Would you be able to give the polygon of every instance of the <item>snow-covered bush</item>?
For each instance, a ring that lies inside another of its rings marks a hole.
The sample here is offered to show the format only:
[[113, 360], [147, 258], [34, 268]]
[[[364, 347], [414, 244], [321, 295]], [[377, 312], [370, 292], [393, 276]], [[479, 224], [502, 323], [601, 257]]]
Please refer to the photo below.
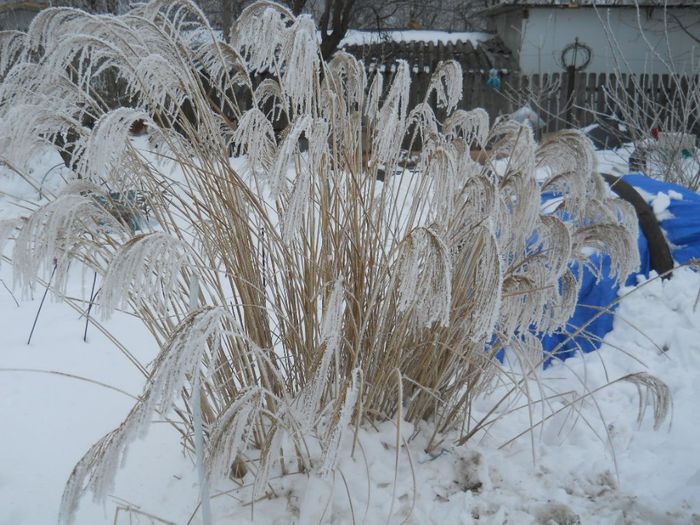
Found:
[[[104, 498], [130, 442], [146, 431], [153, 414], [174, 411], [184, 424], [183, 436], [197, 453], [203, 478], [213, 481], [246, 460], [261, 493], [272, 471], [294, 463], [303, 471], [332, 472], [344, 434], [355, 425], [378, 420], [429, 421], [435, 430], [430, 447], [449, 429], [470, 435], [469, 406], [500, 373], [496, 353], [505, 346], [524, 354], [536, 369], [544, 358], [536, 332], [550, 333], [567, 321], [575, 305], [579, 282], [569, 264], [585, 261], [592, 248], [608, 252], [620, 280], [637, 267], [636, 218], [624, 202], [608, 199], [588, 141], [576, 132], [564, 132], [538, 145], [528, 127], [508, 120], [491, 124], [484, 110], [455, 110], [461, 96], [461, 70], [456, 62], [439, 67], [430, 89], [450, 115], [439, 123], [427, 102], [409, 109], [410, 70], [402, 61], [391, 74], [368, 77], [362, 64], [341, 51], [327, 64], [320, 59], [315, 24], [272, 3], [258, 3], [246, 9], [227, 42], [220, 39], [191, 2], [157, 0], [114, 18], [63, 8], [43, 10], [26, 33], [0, 33], [0, 161], [20, 175], [37, 147], [70, 142], [75, 179], [28, 218], [1, 228], [12, 240], [17, 283], [31, 289], [35, 278], [56, 271], [56, 293], [63, 293], [70, 262], [78, 260], [103, 278], [98, 302], [104, 316], [127, 306], [141, 318], [161, 348], [141, 397], [122, 425], [94, 445], [75, 468], [64, 494], [63, 519], [69, 522], [85, 490]], [[96, 89], [96, 80], [108, 70], [126, 85], [132, 107], [109, 108]], [[136, 191], [151, 213], [136, 226], [111, 210], [112, 196]], [[422, 137], [417, 168], [401, 167], [405, 136]], [[541, 214], [541, 192], [556, 192], [562, 198], [556, 214]], [[130, 131], [136, 123], [149, 129], [150, 151], [137, 149]], [[472, 161], [472, 150], [488, 148], [485, 165]], [[231, 161], [231, 151], [246, 160]]]

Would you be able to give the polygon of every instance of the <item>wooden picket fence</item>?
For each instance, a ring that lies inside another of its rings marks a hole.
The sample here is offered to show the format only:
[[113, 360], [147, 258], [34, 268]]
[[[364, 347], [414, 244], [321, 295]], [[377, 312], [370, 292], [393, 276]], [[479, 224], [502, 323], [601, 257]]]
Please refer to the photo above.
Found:
[[[619, 109], [615, 106], [620, 101], [648, 111], [663, 122], [666, 113], [677, 104], [689, 89], [700, 89], [700, 76], [677, 76], [654, 74], [637, 75], [576, 72], [571, 74], [565, 71], [549, 74], [522, 75], [514, 72], [512, 58], [499, 40], [495, 40], [475, 46], [464, 42], [454, 44], [410, 43], [397, 43], [349, 48], [350, 53], [364, 60], [369, 76], [379, 69], [385, 76], [385, 90], [390, 84], [399, 58], [407, 61], [411, 68], [412, 80], [409, 108], [425, 100], [431, 77], [441, 60], [455, 59], [463, 66], [463, 98], [459, 108], [466, 109], [481, 107], [486, 109], [492, 119], [500, 115], [510, 113], [527, 104], [534, 109], [545, 123], [540, 132], [552, 132], [571, 127], [583, 127], [594, 123], [599, 115], [608, 115]], [[491, 68], [498, 70], [502, 88], [495, 89], [487, 84]], [[431, 102], [439, 117], [445, 116], [435, 106], [434, 96]], [[650, 117], [649, 126], [661, 124], [652, 122]]]
[[[651, 102], [659, 108], [672, 109], [674, 104], [690, 89], [700, 89], [700, 75], [673, 78], [669, 75], [615, 75], [588, 73], [574, 73], [573, 80], [566, 72], [540, 75], [520, 75], [501, 71], [501, 89], [494, 89], [487, 84], [488, 70], [471, 68], [463, 70], [463, 99], [458, 107], [469, 110], [478, 107], [486, 109], [492, 120], [501, 115], [511, 113], [528, 103], [545, 123], [539, 132], [548, 133], [571, 127], [583, 127], [594, 123], [599, 115], [609, 115], [617, 109], [615, 98], [610, 96], [611, 92], [619, 91], [628, 102], [633, 102], [643, 96], [647, 105]], [[434, 68], [427, 66], [421, 67], [412, 67], [412, 80], [409, 108], [424, 100]], [[128, 105], [124, 95], [124, 87], [111, 76], [106, 75], [100, 90], [111, 106]], [[395, 70], [395, 62], [385, 65], [374, 63], [367, 67], [369, 74], [381, 66], [385, 77], [384, 87], [388, 90]], [[439, 118], [444, 118], [444, 113], [436, 107], [434, 94], [429, 100]], [[649, 127], [656, 124], [649, 121]]]
[[[661, 125], [673, 109], [678, 110], [682, 99], [690, 89], [700, 89], [700, 76], [677, 76], [654, 74], [637, 75], [625, 74], [620, 75], [597, 73], [576, 73], [572, 75], [564, 72], [560, 73], [537, 75], [519, 75], [505, 80], [503, 94], [508, 111], [513, 111], [528, 102], [545, 122], [543, 132], [552, 132], [571, 127], [583, 127], [594, 123], [600, 115], [609, 115], [617, 110], [618, 101], [639, 106], [640, 115], [648, 111], [648, 126]], [[659, 122], [652, 122], [653, 117], [658, 118]], [[610, 96], [616, 92], [618, 96]], [[487, 85], [482, 89], [489, 89]]]

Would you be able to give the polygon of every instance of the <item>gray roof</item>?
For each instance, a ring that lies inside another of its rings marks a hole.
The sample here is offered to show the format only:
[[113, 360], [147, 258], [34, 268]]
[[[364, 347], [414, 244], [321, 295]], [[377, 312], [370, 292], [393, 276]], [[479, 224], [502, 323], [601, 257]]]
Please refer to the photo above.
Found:
[[696, 7], [700, 8], [700, 0], [487, 0], [488, 8], [509, 7], [549, 7], [553, 6], [562, 7], [589, 7], [593, 6], [602, 7], [678, 7]]
[[495, 37], [475, 45], [468, 41], [459, 41], [452, 43], [440, 43], [415, 41], [405, 42], [387, 42], [347, 46], [343, 49], [364, 62], [369, 69], [382, 66], [390, 67], [399, 59], [406, 60], [414, 72], [432, 72], [440, 61], [453, 59], [460, 63], [464, 72], [486, 72], [493, 68], [508, 72], [517, 69], [517, 64], [511, 52], [499, 37]]

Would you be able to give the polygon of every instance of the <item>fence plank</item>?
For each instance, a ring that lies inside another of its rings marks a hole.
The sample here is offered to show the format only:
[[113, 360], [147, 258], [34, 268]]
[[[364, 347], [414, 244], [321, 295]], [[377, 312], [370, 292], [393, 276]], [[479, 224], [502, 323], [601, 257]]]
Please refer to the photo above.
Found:
[[551, 124], [556, 122], [557, 118], [557, 105], [556, 97], [552, 97], [551, 89], [553, 84], [556, 80], [553, 75], [545, 74], [542, 77], [542, 83], [545, 94], [542, 100], [542, 104], [545, 109], [545, 114], [541, 117], [547, 121], [547, 125], [544, 130], [545, 132], [551, 130]]
[[587, 75], [583, 72], [578, 72], [574, 74], [575, 82], [575, 86], [573, 96], [574, 107], [572, 112], [574, 121], [573, 123], [578, 127], [582, 126], [584, 120], [587, 95]]
[[591, 124], [595, 121], [595, 117], [594, 113], [596, 105], [597, 87], [597, 75], [592, 73], [585, 75], [585, 96], [581, 104], [582, 110], [581, 126], [587, 126]]
[[605, 92], [607, 77], [604, 73], [597, 76], [596, 83], [596, 93], [595, 110], [599, 113], [606, 113], [606, 94]]

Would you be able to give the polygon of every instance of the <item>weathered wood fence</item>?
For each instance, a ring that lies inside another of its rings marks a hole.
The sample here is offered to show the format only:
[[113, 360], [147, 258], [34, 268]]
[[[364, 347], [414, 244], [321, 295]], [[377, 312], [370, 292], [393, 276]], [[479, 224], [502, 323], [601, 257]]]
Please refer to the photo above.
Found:
[[[569, 74], [565, 71], [547, 74], [520, 75], [516, 72], [517, 64], [511, 52], [497, 36], [489, 40], [473, 44], [467, 41], [441, 43], [425, 42], [388, 42], [349, 46], [345, 50], [363, 60], [369, 74], [379, 70], [385, 75], [385, 87], [389, 85], [399, 59], [407, 61], [412, 71], [412, 83], [409, 106], [414, 106], [425, 99], [431, 77], [441, 61], [453, 59], [461, 65], [463, 73], [463, 98], [460, 108], [465, 109], [480, 107], [486, 109], [492, 119], [499, 115], [513, 112], [528, 103], [546, 124], [540, 131], [551, 132], [570, 127], [580, 127], [595, 123], [597, 115], [614, 113], [622, 103], [639, 110], [644, 115], [635, 116], [636, 124], [641, 124], [644, 116], [649, 118], [648, 126], [655, 124], [653, 120], [663, 120], [672, 108], [678, 111], [689, 89], [700, 90], [700, 76], [609, 74], [578, 72]], [[499, 90], [487, 84], [490, 71], [498, 74], [501, 86]], [[655, 122], [662, 127], [664, 122]]]
[[546, 133], [572, 126], [581, 127], [594, 123], [598, 115], [612, 113], [620, 109], [619, 104], [626, 104], [637, 112], [639, 122], [646, 120], [649, 127], [654, 125], [662, 127], [670, 112], [687, 110], [687, 97], [690, 89], [700, 90], [700, 76], [665, 75], [653, 74], [648, 75], [579, 73], [572, 75], [563, 72], [549, 75], [522, 75], [506, 80], [504, 96], [512, 107], [529, 102], [546, 123]]
[[[618, 110], [621, 101], [638, 112], [635, 124], [639, 124], [646, 118], [649, 129], [654, 125], [664, 128], [664, 118], [673, 110], [680, 111], [679, 105], [690, 90], [700, 90], [700, 76], [643, 75], [580, 73], [570, 75], [565, 72], [539, 75], [521, 75], [499, 68], [500, 90], [487, 85], [489, 70], [480, 47], [448, 45], [420, 46], [421, 53], [413, 55], [416, 61], [410, 62], [412, 79], [409, 108], [424, 100], [433, 74], [437, 66], [437, 57], [449, 57], [449, 52], [459, 51], [457, 58], [469, 58], [463, 66], [463, 98], [459, 106], [462, 109], [485, 108], [492, 120], [501, 115], [511, 113], [528, 103], [545, 123], [538, 131], [548, 133], [571, 127], [582, 127], [595, 123], [599, 115], [608, 115]], [[379, 69], [385, 77], [384, 87], [388, 90], [396, 69], [396, 59], [389, 54], [384, 61], [365, 62], [369, 76]], [[124, 88], [107, 74], [100, 91], [114, 106], [124, 104]], [[440, 119], [444, 117], [443, 112], [437, 109], [434, 94], [429, 100]], [[696, 116], [694, 125], [700, 132], [700, 119]], [[700, 116], [700, 109], [694, 108], [695, 114]], [[696, 95], [696, 101], [700, 101], [700, 95]], [[407, 46], [402, 47], [405, 54]]]

